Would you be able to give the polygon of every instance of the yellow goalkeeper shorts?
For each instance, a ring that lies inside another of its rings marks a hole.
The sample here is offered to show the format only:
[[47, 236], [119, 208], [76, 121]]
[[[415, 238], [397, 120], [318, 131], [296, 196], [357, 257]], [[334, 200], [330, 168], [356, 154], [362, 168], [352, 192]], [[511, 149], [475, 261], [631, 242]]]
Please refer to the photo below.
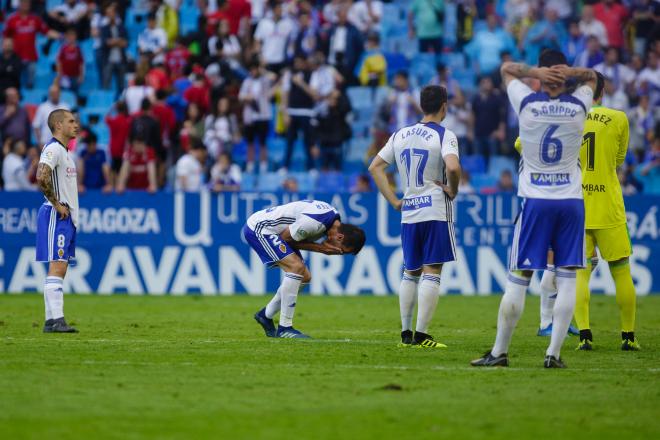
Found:
[[586, 229], [586, 255], [590, 256], [593, 255], [594, 247], [598, 246], [601, 255], [604, 260], [609, 262], [619, 260], [628, 257], [632, 254], [632, 247], [628, 230], [627, 225], [623, 224], [612, 228], [604, 229]]

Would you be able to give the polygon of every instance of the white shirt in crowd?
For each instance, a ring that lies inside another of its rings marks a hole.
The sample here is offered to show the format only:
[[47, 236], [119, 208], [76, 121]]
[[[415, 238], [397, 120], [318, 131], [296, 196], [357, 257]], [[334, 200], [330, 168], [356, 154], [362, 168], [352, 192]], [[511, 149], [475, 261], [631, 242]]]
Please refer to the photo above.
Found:
[[5, 157], [5, 158], [2, 164], [2, 176], [4, 183], [4, 191], [34, 190], [35, 188], [29, 181], [27, 177], [27, 171], [24, 158], [12, 152]]
[[279, 64], [285, 61], [287, 41], [295, 28], [294, 24], [290, 19], [283, 17], [276, 22], [270, 17], [265, 17], [259, 21], [254, 36], [255, 39], [261, 43], [261, 54], [262, 58], [266, 64]]
[[471, 110], [469, 104], [467, 104], [463, 107], [458, 107], [452, 104], [449, 104], [448, 111], [441, 125], [454, 133], [458, 139], [467, 137], [468, 131], [468, 125], [471, 115]]
[[331, 65], [321, 65], [311, 74], [309, 86], [322, 97], [328, 97], [336, 88], [336, 71]]
[[154, 90], [152, 87], [143, 85], [133, 85], [126, 88], [124, 92], [124, 100], [126, 103], [129, 114], [133, 114], [140, 111], [142, 102], [145, 98], [152, 98], [154, 95]]
[[167, 35], [163, 29], [158, 27], [151, 29], [147, 27], [138, 37], [138, 47], [141, 52], [150, 52], [154, 54], [160, 52], [153, 60], [153, 63], [164, 62], [164, 50], [167, 46]]
[[[53, 138], [44, 147], [41, 154], [39, 163], [43, 163], [47, 165], [51, 168], [53, 176], [53, 184], [55, 192], [55, 196], [60, 203], [68, 206], [72, 221], [77, 228], [79, 213], [78, 190], [77, 173], [75, 159], [68, 149], [57, 140]], [[45, 205], [51, 205], [50, 201], [46, 200]]]
[[629, 101], [627, 95], [620, 89], [615, 91], [612, 95], [603, 94], [602, 101], [602, 106], [622, 111], [627, 112], [629, 108]]
[[590, 23], [583, 20], [579, 21], [579, 29], [582, 34], [586, 37], [591, 36], [595, 36], [599, 42], [602, 47], [606, 47], [608, 44], [608, 39], [606, 29], [602, 22], [598, 20], [594, 19]]
[[49, 99], [39, 105], [36, 111], [32, 124], [33, 129], [38, 130], [40, 134], [37, 140], [40, 145], [42, 145], [50, 141], [52, 137], [52, 133], [47, 123], [48, 117], [53, 110], [60, 109], [64, 109], [69, 110], [69, 106], [64, 103], [60, 102], [57, 104], [52, 103]]
[[228, 169], [223, 169], [221, 165], [216, 163], [213, 166], [211, 170], [211, 179], [213, 183], [222, 183], [226, 185], [240, 185], [242, 178], [242, 172], [240, 166], [236, 164], [231, 164]]
[[[379, 31], [381, 19], [383, 12], [383, 5], [381, 1], [377, 0], [368, 1], [364, 0], [357, 2], [352, 5], [349, 11], [348, 16], [349, 21], [359, 30], [363, 33], [366, 33], [370, 31]], [[369, 11], [371, 8], [371, 14]]]
[[[178, 160], [176, 166], [176, 178], [175, 189], [184, 191], [195, 192], [201, 190], [203, 181], [202, 174], [203, 171], [200, 163], [192, 154], [187, 153]], [[185, 185], [182, 184], [185, 179]]]
[[629, 84], [633, 83], [636, 77], [635, 72], [624, 64], [618, 63], [612, 66], [610, 66], [604, 63], [600, 63], [593, 67], [594, 69], [613, 81], [617, 90], [622, 90]]
[[209, 154], [214, 160], [225, 146], [231, 146], [233, 139], [232, 121], [231, 121], [229, 116], [215, 116], [211, 114], [205, 117], [205, 128], [203, 141], [208, 150]]
[[72, 23], [77, 21], [84, 16], [87, 12], [87, 4], [82, 1], [78, 1], [71, 6], [66, 2], [57, 6], [53, 10], [54, 12], [59, 13], [63, 15], [67, 22]]
[[647, 92], [649, 93], [650, 103], [654, 106], [660, 105], [660, 62], [656, 68], [648, 67], [644, 68], [638, 75], [636, 83], [636, 87], [639, 88], [645, 83], [647, 84]]
[[239, 100], [243, 100], [249, 97], [255, 99], [254, 104], [244, 104], [243, 109], [243, 118], [244, 124], [249, 125], [257, 121], [269, 121], [272, 117], [272, 109], [270, 100], [271, 96], [271, 81], [267, 76], [263, 75], [256, 78], [249, 76], [242, 82], [239, 94]]

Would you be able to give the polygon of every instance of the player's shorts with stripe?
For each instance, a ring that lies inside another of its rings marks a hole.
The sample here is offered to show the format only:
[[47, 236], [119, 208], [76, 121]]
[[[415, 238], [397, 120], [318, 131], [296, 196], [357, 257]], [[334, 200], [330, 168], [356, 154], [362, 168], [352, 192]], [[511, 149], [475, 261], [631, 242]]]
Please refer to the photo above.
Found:
[[59, 213], [50, 205], [43, 204], [39, 209], [37, 219], [36, 261], [44, 262], [55, 261], [61, 261], [68, 262], [75, 259], [76, 229], [72, 221], [70, 216], [62, 220]]
[[278, 234], [271, 234], [255, 232], [245, 224], [242, 230], [244, 238], [251, 247], [259, 256], [264, 264], [270, 267], [274, 266], [281, 260], [291, 254], [294, 253], [302, 259], [302, 256], [298, 250], [292, 248], [289, 244], [282, 240]]
[[612, 228], [602, 229], [586, 229], [586, 251], [589, 256], [593, 255], [595, 246], [598, 246], [602, 258], [606, 261], [610, 262], [620, 260], [628, 257], [632, 255], [632, 247], [627, 224], [623, 224]]
[[552, 200], [527, 198], [523, 200], [521, 211], [516, 220], [510, 256], [509, 266], [510, 270], [545, 270], [547, 263], [547, 253], [550, 248], [554, 251], [554, 266], [559, 267], [585, 267], [585, 226], [584, 203], [581, 199]]
[[401, 228], [401, 237], [403, 253], [404, 268], [411, 271], [420, 269], [423, 265], [440, 264], [456, 260], [454, 224], [450, 222], [433, 220], [424, 222], [412, 223], [402, 223]]

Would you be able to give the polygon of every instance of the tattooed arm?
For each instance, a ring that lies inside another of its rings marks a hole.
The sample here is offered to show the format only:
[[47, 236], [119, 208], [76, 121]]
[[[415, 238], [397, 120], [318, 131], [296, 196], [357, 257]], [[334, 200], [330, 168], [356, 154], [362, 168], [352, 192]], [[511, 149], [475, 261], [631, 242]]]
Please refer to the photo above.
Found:
[[568, 78], [572, 78], [576, 80], [579, 84], [586, 85], [592, 89], [592, 91], [595, 91], [597, 82], [597, 77], [596, 73], [593, 69], [576, 67], [561, 66], [557, 66], [557, 69], [561, 72]]
[[69, 217], [69, 212], [68, 207], [60, 203], [56, 196], [52, 179], [52, 169], [45, 163], [39, 163], [36, 176], [37, 184], [39, 188], [46, 198], [60, 215], [61, 220]]
[[555, 68], [540, 67], [532, 67], [522, 63], [506, 62], [501, 65], [501, 72], [502, 78], [506, 86], [514, 79], [531, 78], [539, 79], [541, 81], [549, 84], [553, 83], [557, 84], [565, 82], [565, 74]]

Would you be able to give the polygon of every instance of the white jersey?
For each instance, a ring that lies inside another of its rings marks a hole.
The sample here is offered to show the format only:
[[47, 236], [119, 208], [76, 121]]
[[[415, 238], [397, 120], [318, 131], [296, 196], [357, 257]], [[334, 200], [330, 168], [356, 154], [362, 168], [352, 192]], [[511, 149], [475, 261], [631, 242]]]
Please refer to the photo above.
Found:
[[582, 143], [585, 120], [592, 104], [593, 92], [589, 86], [581, 86], [572, 94], [564, 93], [553, 99], [543, 92], [535, 92], [521, 81], [516, 79], [510, 82], [507, 89], [509, 99], [519, 118], [520, 137], [522, 148], [518, 193], [519, 197], [546, 199], [583, 199], [581, 171], [579, 160], [579, 153]]
[[378, 155], [389, 164], [396, 162], [404, 192], [404, 197], [402, 207], [402, 223], [416, 223], [435, 220], [454, 222], [453, 204], [436, 181], [447, 183], [445, 168], [444, 157], [451, 154], [459, 156], [457, 139], [454, 133], [437, 124], [431, 122], [425, 123], [420, 122], [403, 128], [394, 133]]
[[289, 203], [259, 211], [248, 217], [247, 226], [257, 234], [265, 235], [274, 234], [280, 234], [288, 227], [292, 237], [296, 241], [315, 240], [323, 236], [336, 220], [340, 218], [339, 214], [335, 208], [325, 202], [314, 200], [303, 200]]
[[[39, 163], [43, 163], [49, 166], [52, 171], [52, 178], [55, 196], [60, 203], [68, 206], [73, 224], [77, 227], [79, 214], [78, 191], [77, 175], [76, 166], [74, 158], [69, 152], [67, 148], [56, 139], [52, 138], [44, 147], [42, 151]], [[48, 200], [44, 204], [52, 205]]]

